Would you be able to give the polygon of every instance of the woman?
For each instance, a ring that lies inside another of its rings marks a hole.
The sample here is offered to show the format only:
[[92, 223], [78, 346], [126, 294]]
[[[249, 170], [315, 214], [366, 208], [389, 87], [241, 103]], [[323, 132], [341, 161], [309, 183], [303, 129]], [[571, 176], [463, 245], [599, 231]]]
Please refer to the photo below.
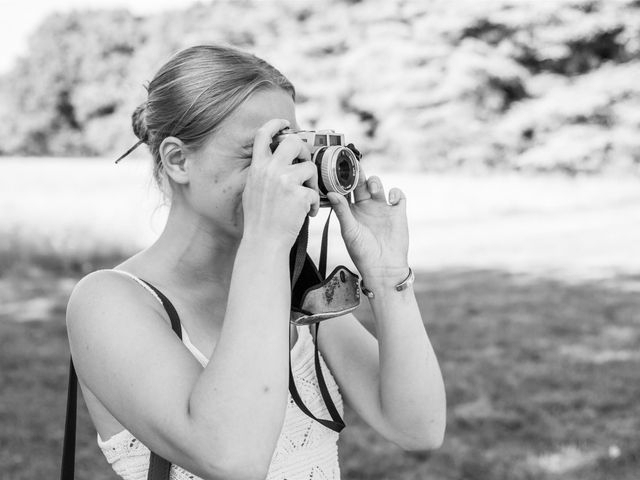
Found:
[[[287, 135], [272, 153], [271, 139], [286, 126], [297, 130], [293, 86], [278, 70], [250, 54], [221, 46], [200, 46], [183, 50], [163, 66], [148, 86], [148, 100], [133, 113], [134, 131], [153, 153], [155, 178], [170, 191], [171, 207], [165, 229], [154, 244], [110, 270], [97, 271], [83, 278], [74, 289], [68, 305], [67, 320], [71, 350], [84, 398], [98, 433], [98, 442], [115, 471], [125, 479], [147, 478], [149, 449], [172, 463], [172, 478], [241, 479], [280, 479], [339, 478], [337, 434], [302, 414], [287, 393], [289, 352], [295, 379], [310, 410], [322, 417], [324, 412], [313, 367], [313, 341], [308, 327], [290, 327], [289, 253], [306, 216], [318, 213], [317, 170], [310, 160], [309, 150], [297, 135]], [[407, 277], [408, 232], [403, 192], [392, 188], [388, 203], [379, 178], [371, 177], [357, 186], [354, 205], [338, 194], [329, 194], [348, 250], [366, 285], [375, 295], [371, 300], [378, 341], [351, 315], [323, 322], [321, 334], [322, 369], [333, 401], [342, 412], [342, 398], [381, 435], [407, 450], [434, 449], [442, 443], [445, 420], [445, 397], [440, 371], [411, 287], [398, 291], [393, 287]], [[166, 311], [142, 278], [168, 297], [179, 314], [183, 332], [183, 342], [172, 331]]]

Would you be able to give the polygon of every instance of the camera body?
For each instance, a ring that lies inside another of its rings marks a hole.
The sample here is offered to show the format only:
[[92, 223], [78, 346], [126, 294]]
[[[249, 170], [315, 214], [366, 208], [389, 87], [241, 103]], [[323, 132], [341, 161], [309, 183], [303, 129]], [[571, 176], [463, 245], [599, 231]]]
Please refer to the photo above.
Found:
[[319, 191], [321, 201], [320, 206], [330, 206], [326, 196], [327, 192], [335, 192], [347, 196], [354, 190], [358, 183], [360, 172], [359, 161], [362, 155], [352, 144], [346, 145], [343, 134], [337, 133], [332, 130], [321, 130], [317, 131], [307, 130], [296, 131], [289, 129], [284, 129], [275, 136], [270, 146], [272, 152], [276, 149], [279, 143], [288, 135], [297, 135], [308, 145], [311, 152], [311, 161], [317, 166]]

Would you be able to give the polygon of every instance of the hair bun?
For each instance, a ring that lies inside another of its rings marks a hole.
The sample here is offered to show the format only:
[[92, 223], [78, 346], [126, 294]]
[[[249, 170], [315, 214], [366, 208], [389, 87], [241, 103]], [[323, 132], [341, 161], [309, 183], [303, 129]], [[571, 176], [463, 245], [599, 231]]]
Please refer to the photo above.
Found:
[[146, 122], [147, 102], [145, 101], [140, 105], [136, 108], [132, 115], [132, 126], [134, 134], [143, 142], [148, 144], [149, 134]]

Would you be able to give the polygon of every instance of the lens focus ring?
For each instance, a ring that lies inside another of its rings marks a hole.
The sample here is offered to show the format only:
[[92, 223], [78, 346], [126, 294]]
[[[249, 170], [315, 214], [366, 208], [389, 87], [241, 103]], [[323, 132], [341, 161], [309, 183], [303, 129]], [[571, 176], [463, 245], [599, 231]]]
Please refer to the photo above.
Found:
[[324, 148], [317, 152], [316, 163], [320, 162], [319, 169], [322, 182], [328, 192], [335, 192], [342, 195], [346, 195], [355, 189], [359, 176], [359, 166], [358, 161], [354, 153], [348, 148], [341, 146], [332, 146]]

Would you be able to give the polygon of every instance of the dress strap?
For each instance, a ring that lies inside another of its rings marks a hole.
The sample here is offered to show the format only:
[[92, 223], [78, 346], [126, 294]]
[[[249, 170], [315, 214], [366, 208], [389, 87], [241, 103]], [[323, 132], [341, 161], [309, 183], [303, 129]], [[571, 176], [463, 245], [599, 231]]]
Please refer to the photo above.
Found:
[[113, 271], [124, 274], [134, 280], [154, 296], [159, 303], [162, 304], [162, 301], [160, 297], [151, 287], [148, 283], [142, 280], [138, 277], [126, 271], [121, 270], [117, 269], [111, 269]]
[[173, 305], [163, 293], [147, 281], [143, 280], [128, 272], [116, 269], [111, 270], [122, 273], [130, 277], [154, 295], [155, 298], [162, 304], [170, 319], [173, 331], [182, 341], [182, 328], [178, 313]]
[[[134, 280], [153, 295], [164, 307], [165, 305], [162, 299], [164, 297], [169, 308], [164, 308], [171, 319], [171, 310], [175, 311], [175, 309], [169, 300], [158, 290], [149, 283], [130, 273], [122, 270], [114, 269], [112, 270], [126, 275]], [[193, 344], [185, 328], [181, 328], [180, 333], [176, 332], [186, 346], [203, 366], [208, 362], [208, 358]], [[178, 317], [177, 312], [174, 316]]]
[[190, 338], [186, 329], [182, 328], [182, 339], [184, 344], [187, 348], [194, 356], [199, 363], [204, 367], [205, 367], [209, 360], [193, 343]]

